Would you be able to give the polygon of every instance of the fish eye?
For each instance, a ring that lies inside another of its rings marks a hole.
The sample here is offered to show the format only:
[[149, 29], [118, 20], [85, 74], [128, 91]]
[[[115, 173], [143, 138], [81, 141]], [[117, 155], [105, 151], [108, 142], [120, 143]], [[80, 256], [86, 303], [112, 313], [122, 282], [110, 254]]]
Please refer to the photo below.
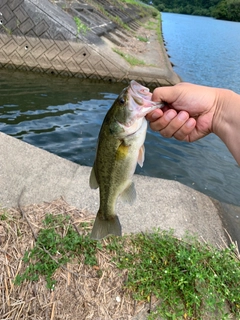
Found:
[[125, 102], [124, 98], [122, 97], [120, 97], [119, 102], [122, 104], [126, 103]]

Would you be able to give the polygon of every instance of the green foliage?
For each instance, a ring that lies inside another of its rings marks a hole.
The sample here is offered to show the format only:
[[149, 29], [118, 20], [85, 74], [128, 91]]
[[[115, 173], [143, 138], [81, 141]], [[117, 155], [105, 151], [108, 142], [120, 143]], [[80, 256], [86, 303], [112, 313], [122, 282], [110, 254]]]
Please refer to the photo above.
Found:
[[145, 28], [149, 30], [156, 30], [158, 26], [158, 24], [157, 24], [153, 21], [148, 21], [146, 25], [145, 23]]
[[[37, 281], [40, 275], [44, 276], [46, 280], [48, 289], [53, 289], [55, 282], [53, 279], [53, 274], [60, 266], [64, 265], [68, 262], [75, 256], [83, 256], [85, 265], [96, 265], [97, 263], [95, 254], [99, 245], [85, 234], [79, 235], [70, 223], [70, 216], [54, 215], [50, 214], [45, 217], [43, 224], [45, 228], [40, 230], [34, 247], [30, 250], [26, 251], [23, 258], [24, 263], [27, 265], [24, 272], [16, 277], [15, 282], [17, 285], [21, 284], [24, 280]], [[89, 226], [83, 226], [83, 230]]]
[[240, 261], [236, 258], [233, 247], [220, 251], [207, 245], [202, 244], [191, 238], [191, 245], [186, 241], [181, 241], [173, 237], [172, 233], [166, 232], [156, 232], [151, 234], [138, 234], [130, 238], [131, 243], [125, 246], [125, 251], [121, 250], [117, 252], [117, 262], [119, 268], [128, 270], [128, 278], [126, 286], [133, 294], [135, 299], [149, 301], [152, 295], [161, 301], [155, 312], [150, 315], [148, 319], [156, 319], [159, 315], [164, 317], [164, 319], [201, 319], [203, 312], [209, 312], [214, 315], [214, 319], [227, 319], [225, 307], [227, 302], [230, 307], [231, 311], [240, 317]]
[[8, 216], [6, 212], [4, 210], [0, 215], [0, 221], [4, 221], [8, 219]]
[[81, 18], [75, 17], [73, 18], [76, 24], [77, 28], [77, 32], [76, 36], [79, 36], [77, 35], [81, 34], [85, 35], [88, 30], [91, 30], [79, 19]]
[[146, 37], [141, 36], [137, 36], [137, 39], [140, 41], [144, 42], [148, 42], [150, 40]]
[[219, 2], [212, 11], [212, 15], [217, 19], [222, 19], [236, 21], [240, 22], [240, 0], [223, 0]]
[[[172, 12], [185, 14], [200, 15], [207, 16], [211, 16], [218, 19], [222, 19], [236, 21], [240, 21], [240, 0], [152, 0], [154, 7], [160, 11]], [[145, 4], [150, 2], [148, 0], [144, 0]]]
[[133, 66], [146, 65], [144, 61], [142, 60], [140, 60], [133, 56], [128, 54], [126, 54], [121, 51], [117, 49], [113, 49], [114, 53], [115, 52], [125, 59], [129, 64]]

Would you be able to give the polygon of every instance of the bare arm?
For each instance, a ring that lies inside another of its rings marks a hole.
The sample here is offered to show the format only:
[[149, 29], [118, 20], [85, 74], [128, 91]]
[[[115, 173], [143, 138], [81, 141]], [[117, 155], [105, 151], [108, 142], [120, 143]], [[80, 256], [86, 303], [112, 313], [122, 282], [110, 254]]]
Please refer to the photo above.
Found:
[[147, 118], [150, 122], [150, 127], [155, 131], [159, 131], [164, 137], [174, 137], [179, 140], [193, 142], [211, 133], [218, 135], [226, 145], [238, 163], [240, 165], [240, 95], [237, 94], [230, 90], [214, 88], [185, 83], [181, 83], [172, 87], [161, 87], [154, 90], [152, 97], [152, 101], [163, 101], [167, 104], [162, 110], [158, 109], [147, 115]]
[[214, 115], [213, 122], [213, 131], [226, 145], [240, 166], [240, 96], [232, 91], [229, 90], [219, 89], [219, 94], [217, 104]]

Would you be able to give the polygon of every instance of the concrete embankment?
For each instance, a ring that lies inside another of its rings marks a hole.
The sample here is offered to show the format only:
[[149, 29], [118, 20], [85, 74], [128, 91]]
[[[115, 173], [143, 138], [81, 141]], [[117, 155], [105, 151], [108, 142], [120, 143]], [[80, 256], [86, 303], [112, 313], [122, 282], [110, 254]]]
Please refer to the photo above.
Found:
[[[4, 134], [0, 132], [0, 205], [6, 207], [29, 205], [35, 203], [41, 203], [45, 201], [51, 201], [62, 196], [69, 204], [81, 209], [85, 209], [92, 214], [97, 212], [99, 200], [98, 191], [90, 189], [88, 182], [91, 168], [76, 164]], [[214, 244], [228, 243], [219, 213], [224, 213], [221, 203], [214, 201], [207, 196], [175, 181], [166, 180], [135, 175], [134, 179], [137, 192], [137, 202], [132, 206], [119, 203], [117, 209], [123, 228], [123, 233], [138, 232], [158, 227], [162, 229], [174, 229], [177, 236], [182, 236], [187, 231], [197, 235], [199, 239], [203, 239]]]
[[[163, 44], [158, 42], [157, 29], [158, 23], [152, 7], [129, 4], [119, 1], [106, 0], [94, 1], [44, 0], [17, 0], [13, 1], [1, 0], [0, 5], [0, 67], [13, 69], [47, 73], [64, 76], [71, 76], [98, 79], [108, 81], [118, 81], [125, 82], [134, 79], [152, 86], [175, 84], [181, 80], [174, 72], [166, 54]], [[116, 53], [116, 49], [124, 52], [132, 48], [133, 56], [137, 58], [139, 54], [149, 59], [140, 66], [132, 66], [120, 55]], [[137, 36], [148, 37], [149, 30], [156, 35], [150, 34], [146, 48], [140, 52], [133, 47], [132, 43]], [[140, 29], [141, 25], [152, 20], [153, 25], [143, 34]]]

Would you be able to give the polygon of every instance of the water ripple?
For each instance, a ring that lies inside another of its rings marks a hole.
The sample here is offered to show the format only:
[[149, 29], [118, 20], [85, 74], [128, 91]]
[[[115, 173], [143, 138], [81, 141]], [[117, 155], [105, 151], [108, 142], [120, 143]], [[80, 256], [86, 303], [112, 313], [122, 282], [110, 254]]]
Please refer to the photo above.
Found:
[[[1, 87], [0, 92], [1, 96], [0, 115], [0, 130], [38, 147], [42, 148], [74, 162], [88, 166], [93, 164], [95, 155], [98, 135], [104, 116], [124, 86], [118, 84], [94, 83], [77, 79], [69, 79], [29, 74], [15, 73], [4, 71], [0, 80]], [[161, 137], [158, 133], [148, 130], [145, 146], [146, 150], [146, 158], [143, 168], [137, 167], [137, 173], [145, 175], [178, 181], [195, 189], [203, 192], [217, 199], [234, 204], [240, 204], [239, 189], [240, 173], [239, 168], [223, 143], [216, 136], [211, 135], [201, 140], [191, 144]], [[2, 96], [2, 88], [5, 94]]]

